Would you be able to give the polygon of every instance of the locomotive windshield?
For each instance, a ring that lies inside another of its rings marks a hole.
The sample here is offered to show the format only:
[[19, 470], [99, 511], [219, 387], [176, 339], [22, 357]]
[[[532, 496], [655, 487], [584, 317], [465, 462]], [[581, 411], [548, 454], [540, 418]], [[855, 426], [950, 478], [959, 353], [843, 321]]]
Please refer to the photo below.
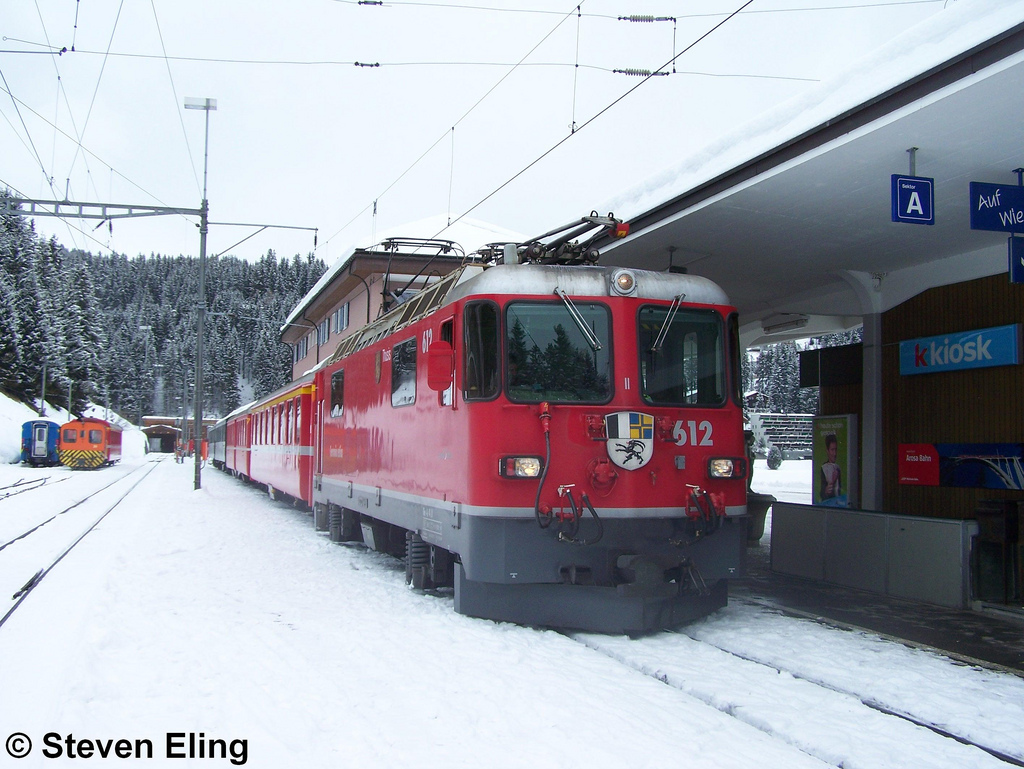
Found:
[[670, 405], [720, 406], [725, 402], [727, 394], [724, 325], [719, 313], [709, 310], [679, 309], [662, 306], [647, 306], [640, 309], [638, 318], [639, 332], [640, 376], [643, 398], [651, 404]]
[[569, 306], [565, 303], [516, 302], [509, 305], [506, 312], [507, 393], [511, 400], [523, 402], [573, 402], [596, 403], [605, 402], [611, 398], [611, 350], [610, 315], [607, 306], [595, 303], [580, 303]]

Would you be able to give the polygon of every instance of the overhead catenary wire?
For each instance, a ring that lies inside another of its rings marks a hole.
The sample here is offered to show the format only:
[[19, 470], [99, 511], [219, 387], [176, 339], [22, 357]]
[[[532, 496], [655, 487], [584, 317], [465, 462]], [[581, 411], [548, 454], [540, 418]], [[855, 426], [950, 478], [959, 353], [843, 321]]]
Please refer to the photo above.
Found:
[[[92, 157], [109, 169], [111, 173], [117, 176], [141, 192], [164, 206], [171, 207], [154, 193], [143, 187], [133, 180], [122, 173], [95, 153], [88, 149], [84, 144], [80, 144], [83, 152]], [[48, 119], [30, 107], [23, 101], [14, 96], [5, 84], [1, 90], [9, 96], [17, 104], [41, 120], [50, 123]], [[73, 142], [80, 141], [55, 125], [56, 130], [63, 136]], [[18, 193], [24, 197], [31, 197], [20, 192]]]
[[[495, 83], [454, 122], [451, 128], [433, 142], [420, 156], [380, 193], [374, 198], [373, 207], [376, 216], [377, 203], [382, 196], [386, 194], [417, 166], [439, 143], [462, 122], [512, 74], [518, 66], [558, 30], [561, 26], [573, 13], [564, 14], [556, 25], [546, 34], [513, 66]], [[324, 241], [322, 245], [326, 246], [332, 239], [358, 219], [367, 209], [365, 208], [358, 215]]]
[[[348, 61], [280, 61], [259, 59], [223, 59], [204, 57], [168, 57], [161, 33], [160, 40], [163, 55], [124, 53], [114, 51], [112, 45], [117, 26], [116, 19], [106, 51], [77, 51], [74, 40], [71, 48], [76, 52], [88, 55], [102, 55], [106, 59], [115, 56], [124, 56], [154, 58], [164, 58], [169, 77], [171, 76], [171, 62], [178, 60], [190, 60], [257, 65], [261, 66], [278, 64], [302, 66], [327, 66], [342, 65], [350, 67], [363, 63]], [[616, 70], [584, 64], [578, 61], [579, 39], [577, 35], [577, 60], [571, 63], [565, 62], [536, 62], [521, 60], [513, 64], [496, 62], [414, 62], [374, 62], [374, 68], [384, 67], [449, 66], [499, 66], [503, 67], [570, 66], [574, 68], [573, 106], [571, 131], [579, 130], [576, 124], [576, 100], [575, 77], [581, 67], [614, 73]], [[828, 4], [824, 3], [811, 8], [781, 8], [763, 9], [753, 8], [747, 9], [746, 14], [765, 13], [824, 11], [915, 5], [934, 3], [942, 0], [903, 0], [886, 2], [867, 2], [843, 4], [839, 3]], [[439, 9], [456, 9], [511, 13], [539, 13], [562, 16], [564, 21], [566, 14], [548, 9], [512, 8], [514, 9], [490, 7], [485, 4], [474, 4], [415, 2], [405, 2], [399, 0], [395, 2], [387, 2], [380, 5], [417, 7]], [[773, 76], [761, 73], [747, 74], [688, 71], [681, 74], [715, 77], [745, 77], [810, 82], [815, 82], [814, 78], [785, 77]], [[454, 127], [471, 112], [472, 108], [451, 128], [452, 153], [449, 184], [449, 216], [452, 216], [452, 200], [454, 188]], [[577, 4], [572, 11], [577, 16], [577, 32], [581, 21], [585, 17], [617, 20], [622, 17], [617, 15], [585, 13], [582, 4]], [[422, 155], [400, 176], [379, 195], [377, 199], [390, 192], [396, 184], [400, 183], [408, 171], [423, 160], [427, 153], [436, 148], [436, 142]], [[723, 15], [719, 13], [689, 13], [673, 16], [653, 17], [657, 19], [691, 19], [708, 18]], [[655, 71], [648, 72], [637, 68], [627, 68], [623, 71], [634, 70], [629, 73], [647, 79], [654, 76], [661, 76], [667, 73]], [[324, 240], [325, 244], [363, 215], [369, 207], [369, 204], [344, 227], [329, 238]], [[79, 148], [76, 152], [76, 159], [85, 149], [83, 141], [85, 129], [76, 141]], [[77, 34], [78, 14], [80, 0], [76, 0], [75, 28]], [[678, 56], [673, 55], [670, 60], [673, 70], [675, 70]], [[154, 6], [153, 11], [159, 34], [159, 20]], [[60, 53], [54, 49], [48, 52], [59, 57]], [[449, 134], [447, 130], [444, 136], [439, 137], [439, 141]], [[93, 101], [95, 102], [97, 92], [93, 92]], [[174, 89], [174, 83], [171, 77], [172, 93]], [[94, 105], [90, 102], [90, 114]], [[96, 88], [101, 86], [98, 78]], [[122, 12], [119, 6], [118, 18]], [[179, 122], [181, 122], [181, 114], [179, 109]], [[85, 128], [89, 125], [87, 116]], [[186, 148], [189, 141], [186, 134]], [[192, 162], [194, 174], [196, 168]], [[461, 216], [453, 220], [458, 222]], [[116, 171], [111, 167], [111, 174]], [[67, 93], [63, 95], [67, 101]], [[123, 40], [123, 33], [119, 39]]]
[[576, 101], [578, 86], [580, 33], [582, 20], [581, 5], [578, 5], [576, 9], [577, 13], [577, 19], [575, 49], [572, 101], [570, 130], [575, 133], [576, 127]]
[[[419, 0], [352, 0], [333, 0], [337, 3], [364, 6], [415, 7], [507, 13], [556, 15], [561, 12], [547, 9], [533, 8], [517, 8], [451, 3], [432, 3]], [[842, 10], [944, 3], [948, 0], [882, 0], [878, 2], [861, 2], [846, 4], [824, 5], [809, 7], [752, 9], [749, 13], [769, 14], [774, 13], [789, 13], [809, 11], [821, 11]], [[676, 14], [676, 18], [706, 18], [727, 16], [728, 12], [709, 12]], [[618, 20], [620, 15], [592, 13], [587, 17]]]
[[82, 144], [89, 124], [92, 112], [103, 76], [110, 51], [116, 31], [121, 12], [123, 8], [124, 0], [119, 3], [118, 9], [108, 43], [107, 50], [107, 54], [104, 59], [97, 77], [96, 83], [80, 136], [77, 143], [76, 151], [68, 170], [68, 177], [69, 179], [79, 156], [83, 148]]
[[[74, 131], [78, 134], [77, 126], [71, 104], [64, 86], [57, 60], [58, 57], [50, 57], [57, 80], [57, 97], [54, 112], [54, 132], [51, 146], [50, 187], [54, 193], [52, 182], [56, 167], [57, 126], [59, 115], [60, 96], [63, 96], [68, 112], [68, 117]], [[52, 48], [45, 21], [37, 0], [35, 5], [41, 29], [48, 47]], [[73, 244], [78, 247], [73, 228], [68, 221], [64, 221]], [[92, 181], [91, 171], [87, 159], [82, 159], [86, 167], [88, 182]], [[76, 2], [75, 34], [77, 31], [77, 22], [78, 6]], [[66, 48], [62, 48], [61, 53], [66, 52]], [[70, 178], [67, 185], [70, 187]], [[97, 192], [93, 184], [93, 190]], [[70, 195], [69, 191], [66, 195]]]
[[192, 154], [187, 132], [184, 123], [181, 105], [182, 103], [177, 94], [169, 59], [167, 55], [166, 48], [154, 0], [149, 0], [152, 10], [158, 36], [165, 63], [176, 110], [189, 159], [189, 164], [192, 169], [197, 191], [201, 190], [194, 158]]
[[[599, 65], [575, 62], [546, 61], [542, 62], [464, 61], [457, 60], [381, 61], [371, 63], [348, 60], [243, 59], [237, 58], [181, 56], [165, 56], [154, 54], [119, 52], [110, 52], [109, 57], [116, 58], [156, 59], [200, 63], [264, 66], [331, 67], [391, 68], [396, 67], [474, 67], [567, 68], [584, 69], [614, 73], [614, 68]], [[697, 71], [685, 71], [679, 73], [713, 77], [769, 79], [787, 81], [819, 82], [816, 78], [775, 75], [763, 73], [721, 73]], [[80, 50], [78, 54], [85, 55], [108, 56], [104, 51]], [[0, 51], [0, 53], [38, 53], [25, 51]], [[54, 56], [58, 51], [51, 51]]]
[[[547, 150], [485, 196], [455, 219], [455, 223], [467, 216], [473, 211], [525, 173], [577, 134], [581, 130], [594, 122], [654, 77], [653, 74], [645, 77], [642, 81], [630, 88], [582, 124], [577, 131], [564, 137]], [[749, 6], [755, 0], [747, 0], [743, 4], [724, 19], [714, 25], [659, 68], [659, 71], [668, 66], [719, 29]]]

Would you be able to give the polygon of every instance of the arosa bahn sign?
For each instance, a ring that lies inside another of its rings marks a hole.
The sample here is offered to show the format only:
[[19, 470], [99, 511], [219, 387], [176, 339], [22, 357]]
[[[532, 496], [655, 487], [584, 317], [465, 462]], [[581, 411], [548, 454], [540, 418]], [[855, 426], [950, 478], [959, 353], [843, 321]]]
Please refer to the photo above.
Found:
[[900, 341], [900, 375], [920, 374], [1018, 364], [1021, 360], [1021, 324], [1009, 325], [948, 334], [938, 336]]

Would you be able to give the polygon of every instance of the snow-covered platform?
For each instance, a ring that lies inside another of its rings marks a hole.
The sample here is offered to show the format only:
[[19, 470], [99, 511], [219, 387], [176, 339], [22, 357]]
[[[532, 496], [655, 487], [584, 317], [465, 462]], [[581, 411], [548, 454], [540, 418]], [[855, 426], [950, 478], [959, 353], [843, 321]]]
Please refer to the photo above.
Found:
[[867, 630], [915, 645], [930, 647], [972, 664], [979, 663], [1024, 676], [1024, 613], [958, 610], [800, 578], [770, 571], [770, 537], [766, 537], [759, 545], [748, 549], [748, 574], [746, 579], [730, 583], [730, 601], [753, 601], [788, 613], [820, 620], [839, 626]]

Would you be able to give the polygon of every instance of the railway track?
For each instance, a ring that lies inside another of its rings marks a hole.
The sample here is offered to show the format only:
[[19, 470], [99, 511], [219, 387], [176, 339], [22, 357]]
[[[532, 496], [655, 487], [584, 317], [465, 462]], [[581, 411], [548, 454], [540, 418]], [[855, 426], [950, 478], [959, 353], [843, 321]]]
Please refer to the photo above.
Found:
[[54, 476], [43, 476], [39, 478], [27, 479], [21, 479], [11, 484], [0, 487], [0, 501], [4, 500], [23, 493], [41, 488], [47, 484], [52, 485], [68, 479], [68, 475], [54, 480]]
[[[0, 619], [1, 628], [39, 583], [112, 511], [156, 468], [156, 462], [148, 462], [125, 474], [120, 475], [76, 501], [0, 544], [0, 611], [4, 612]], [[10, 605], [4, 610], [3, 595], [9, 596]], [[59, 525], [46, 527], [59, 520]]]
[[[994, 718], [1015, 717], [1004, 710], [1012, 706], [996, 693], [972, 692], [941, 680], [941, 669], [957, 663], [931, 656], [933, 682], [915, 682], [914, 689], [925, 684], [928, 694], [900, 699], [877, 682], [844, 675], [843, 631], [828, 627], [811, 636], [828, 639], [800, 665], [785, 654], [772, 654], [771, 645], [783, 625], [776, 626], [765, 636], [762, 652], [739, 650], [746, 644], [729, 642], [730, 629], [706, 632], [715, 623], [698, 623], [683, 630], [636, 639], [573, 633], [570, 638], [628, 667], [634, 669], [831, 765], [886, 768], [895, 766], [1004, 768], [1010, 766], [1024, 767], [1024, 752], [1019, 744], [990, 744], [972, 733], [972, 725], [989, 710]], [[811, 622], [787, 618], [790, 634], [804, 634]], [[975, 699], [969, 716], [957, 709], [954, 698]], [[755, 628], [760, 615], [753, 606], [742, 624]], [[936, 717], [936, 701], [945, 709], [945, 717]]]

